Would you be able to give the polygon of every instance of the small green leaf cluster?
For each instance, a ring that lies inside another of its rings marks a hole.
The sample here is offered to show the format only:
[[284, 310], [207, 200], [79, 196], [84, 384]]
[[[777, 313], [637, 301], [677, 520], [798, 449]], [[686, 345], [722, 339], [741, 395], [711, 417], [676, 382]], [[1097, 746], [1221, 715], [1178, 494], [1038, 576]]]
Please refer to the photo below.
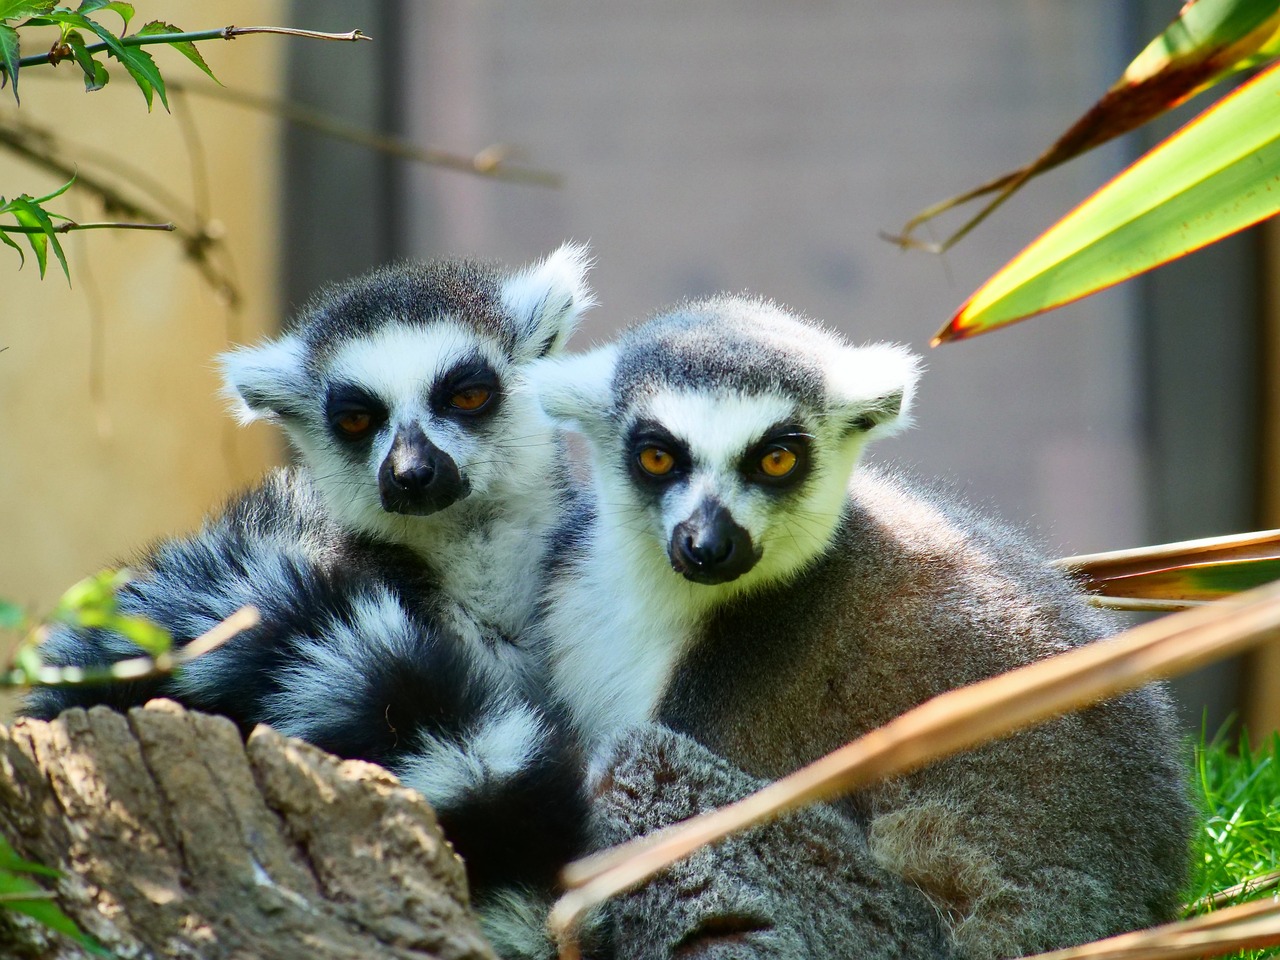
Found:
[[[117, 0], [83, 0], [76, 9], [54, 5], [53, 0], [0, 0], [0, 68], [11, 83], [17, 101], [19, 73], [22, 66], [37, 62], [56, 64], [67, 59], [73, 60], [83, 71], [86, 91], [99, 90], [109, 82], [110, 76], [104, 64], [93, 56], [101, 52], [119, 61], [141, 90], [150, 111], [156, 94], [168, 111], [168, 102], [164, 80], [153, 58], [140, 47], [145, 44], [163, 43], [183, 54], [212, 79], [216, 78], [191, 40], [196, 35], [184, 34], [177, 26], [153, 20], [132, 35], [125, 35], [134, 13], [134, 5]], [[21, 58], [18, 27], [36, 27], [57, 26], [61, 33], [48, 54], [26, 59]], [[124, 23], [118, 35], [89, 15], [103, 10], [113, 11]], [[95, 43], [86, 39], [91, 35], [98, 38]]]
[[53, 894], [42, 888], [32, 877], [56, 879], [59, 875], [57, 871], [22, 859], [17, 855], [4, 837], [0, 835], [0, 907], [27, 914], [43, 925], [65, 936], [96, 956], [111, 957], [111, 953], [82, 932], [52, 899]]
[[130, 578], [129, 570], [107, 570], [80, 581], [65, 592], [45, 624], [32, 629], [22, 611], [11, 604], [0, 601], [0, 628], [28, 631], [13, 659], [13, 667], [0, 685], [21, 687], [40, 683], [89, 682], [99, 675], [101, 680], [111, 679], [113, 675], [110, 665], [99, 671], [89, 671], [79, 668], [64, 671], [45, 665], [41, 655], [40, 642], [51, 625], [66, 625], [78, 629], [101, 629], [125, 637], [139, 647], [153, 661], [167, 656], [172, 650], [172, 637], [166, 630], [146, 618], [125, 614], [120, 611], [117, 592]]
[[26, 258], [22, 249], [9, 233], [21, 233], [25, 235], [37, 259], [41, 279], [45, 276], [48, 250], [50, 246], [69, 281], [70, 280], [66, 257], [58, 237], [58, 229], [52, 221], [57, 220], [70, 224], [70, 218], [46, 210], [43, 204], [65, 192], [74, 183], [74, 177], [54, 192], [41, 197], [34, 197], [24, 194], [9, 200], [0, 195], [0, 214], [10, 214], [17, 220], [17, 226], [0, 224], [0, 241], [17, 251], [23, 264]]

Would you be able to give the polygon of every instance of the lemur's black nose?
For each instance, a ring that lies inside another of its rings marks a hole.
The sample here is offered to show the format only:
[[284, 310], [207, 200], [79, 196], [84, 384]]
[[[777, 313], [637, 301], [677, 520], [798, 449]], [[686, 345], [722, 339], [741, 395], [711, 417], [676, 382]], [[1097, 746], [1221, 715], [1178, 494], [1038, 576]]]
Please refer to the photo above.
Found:
[[416, 423], [396, 432], [390, 451], [379, 469], [379, 490], [383, 508], [390, 512], [412, 515], [425, 515], [439, 511], [465, 496], [467, 487], [453, 458], [431, 443]]
[[669, 558], [674, 569], [691, 581], [706, 584], [716, 584], [732, 581], [750, 570], [761, 555], [754, 547], [749, 532], [736, 523], [727, 509], [715, 499], [704, 500], [690, 517], [675, 527], [669, 546]]

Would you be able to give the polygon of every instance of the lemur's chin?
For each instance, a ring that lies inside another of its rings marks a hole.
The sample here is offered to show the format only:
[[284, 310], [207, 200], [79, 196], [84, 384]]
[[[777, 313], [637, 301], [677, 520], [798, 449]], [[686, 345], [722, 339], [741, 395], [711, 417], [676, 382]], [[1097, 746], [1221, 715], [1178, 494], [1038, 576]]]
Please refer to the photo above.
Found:
[[454, 489], [437, 496], [405, 496], [383, 490], [381, 497], [382, 508], [385, 512], [405, 516], [429, 516], [440, 512], [465, 499], [470, 492], [470, 486], [464, 482]]

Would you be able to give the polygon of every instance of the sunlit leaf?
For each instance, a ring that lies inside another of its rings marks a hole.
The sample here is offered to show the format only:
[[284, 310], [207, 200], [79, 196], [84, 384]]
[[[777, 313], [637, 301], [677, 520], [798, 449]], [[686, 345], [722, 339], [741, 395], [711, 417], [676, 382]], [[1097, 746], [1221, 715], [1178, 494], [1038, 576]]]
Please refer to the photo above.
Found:
[[31, 917], [44, 926], [67, 937], [96, 956], [109, 957], [113, 955], [81, 931], [53, 900], [51, 895], [26, 874], [36, 874], [57, 878], [58, 872], [19, 859], [5, 840], [0, 837], [0, 908], [21, 912]]
[[[194, 43], [187, 41], [169, 43], [168, 46], [185, 56], [215, 82], [220, 83], [205, 61]], [[181, 29], [172, 24], [156, 21], [152, 21], [138, 31], [138, 35], [144, 36], [182, 33]]]
[[20, 102], [18, 96], [19, 45], [19, 36], [16, 30], [12, 27], [0, 24], [0, 64], [4, 67], [5, 75], [11, 83], [16, 102]]
[[1041, 236], [974, 293], [936, 338], [938, 342], [972, 336], [1084, 297], [1247, 227], [1280, 211], [1280, 63], [1251, 80], [1159, 144]]
[[920, 225], [957, 206], [994, 193], [995, 197], [938, 247], [945, 250], [964, 236], [1030, 179], [1150, 121], [1224, 78], [1245, 69], [1260, 66], [1280, 55], [1280, 4], [1273, 0], [1196, 0], [1184, 6], [1178, 18], [1131, 62], [1117, 82], [1046, 151], [1032, 163], [930, 207], [915, 216], [893, 240], [904, 246], [924, 246], [911, 236]]
[[117, 56], [142, 91], [147, 101], [149, 110], [152, 105], [152, 89], [158, 94], [166, 110], [168, 110], [167, 96], [163, 79], [152, 57], [144, 50], [139, 47], [125, 47], [123, 54]]
[[75, 183], [76, 177], [74, 174], [68, 181], [49, 194], [36, 198], [34, 202], [38, 204], [43, 204], [64, 194]]
[[9, 235], [0, 228], [0, 242], [2, 242], [16, 251], [20, 257], [20, 269], [25, 263], [25, 254], [21, 246], [8, 236]]
[[8, 210], [22, 226], [41, 228], [44, 232], [33, 232], [24, 234], [36, 255], [41, 279], [45, 276], [46, 269], [48, 240], [52, 233], [52, 224], [30, 197], [23, 195], [8, 202]]
[[55, 7], [55, 0], [0, 0], [0, 21], [24, 19], [45, 15]]
[[104, 9], [110, 10], [118, 14], [123, 22], [121, 33], [127, 30], [130, 21], [134, 15], [134, 8], [131, 4], [117, 0], [83, 0], [76, 12], [85, 15]]
[[92, 92], [103, 88], [109, 81], [109, 74], [103, 65], [88, 52], [82, 36], [79, 31], [70, 31], [64, 39], [71, 49], [73, 57], [84, 73], [84, 80], [86, 92]]

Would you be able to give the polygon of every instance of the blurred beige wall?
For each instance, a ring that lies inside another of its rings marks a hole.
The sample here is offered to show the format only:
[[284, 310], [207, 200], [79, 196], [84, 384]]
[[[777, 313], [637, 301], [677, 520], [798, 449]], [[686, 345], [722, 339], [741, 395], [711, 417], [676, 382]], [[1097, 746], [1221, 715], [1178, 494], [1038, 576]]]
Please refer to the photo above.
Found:
[[[173, 236], [161, 233], [87, 231], [66, 236], [71, 287], [52, 258], [43, 282], [30, 252], [21, 271], [16, 253], [0, 246], [0, 596], [38, 613], [47, 610], [70, 582], [130, 555], [153, 538], [191, 529], [232, 491], [251, 482], [282, 455], [276, 434], [269, 427], [236, 428], [225, 411], [211, 359], [229, 344], [254, 340], [277, 327], [279, 124], [275, 119], [192, 94], [170, 99], [172, 116], [158, 102], [148, 114], [142, 95], [117, 62], [106, 62], [113, 78], [106, 89], [86, 95], [71, 63], [22, 71], [20, 109], [7, 88], [0, 97], [0, 120], [15, 117], [54, 128], [69, 142], [138, 166], [188, 206], [204, 204], [223, 229], [242, 305], [231, 311], [201, 278]], [[274, 94], [280, 88], [286, 43], [312, 42], [271, 35], [201, 43], [205, 60], [227, 86]], [[166, 0], [145, 0], [131, 29], [158, 18], [192, 31], [238, 23], [284, 23], [283, 2], [224, 2], [213, 7]], [[59, 179], [0, 148], [0, 195], [41, 194], [59, 186]], [[86, 221], [111, 219], [86, 192], [73, 189], [48, 207]], [[208, 85], [208, 81], [177, 52], [151, 47], [164, 77]], [[42, 40], [24, 45], [24, 54], [46, 49], [52, 31], [30, 32]], [[185, 110], [199, 144], [183, 134]], [[91, 385], [95, 363], [101, 372], [100, 390]], [[102, 19], [118, 30], [119, 20], [104, 10]]]

